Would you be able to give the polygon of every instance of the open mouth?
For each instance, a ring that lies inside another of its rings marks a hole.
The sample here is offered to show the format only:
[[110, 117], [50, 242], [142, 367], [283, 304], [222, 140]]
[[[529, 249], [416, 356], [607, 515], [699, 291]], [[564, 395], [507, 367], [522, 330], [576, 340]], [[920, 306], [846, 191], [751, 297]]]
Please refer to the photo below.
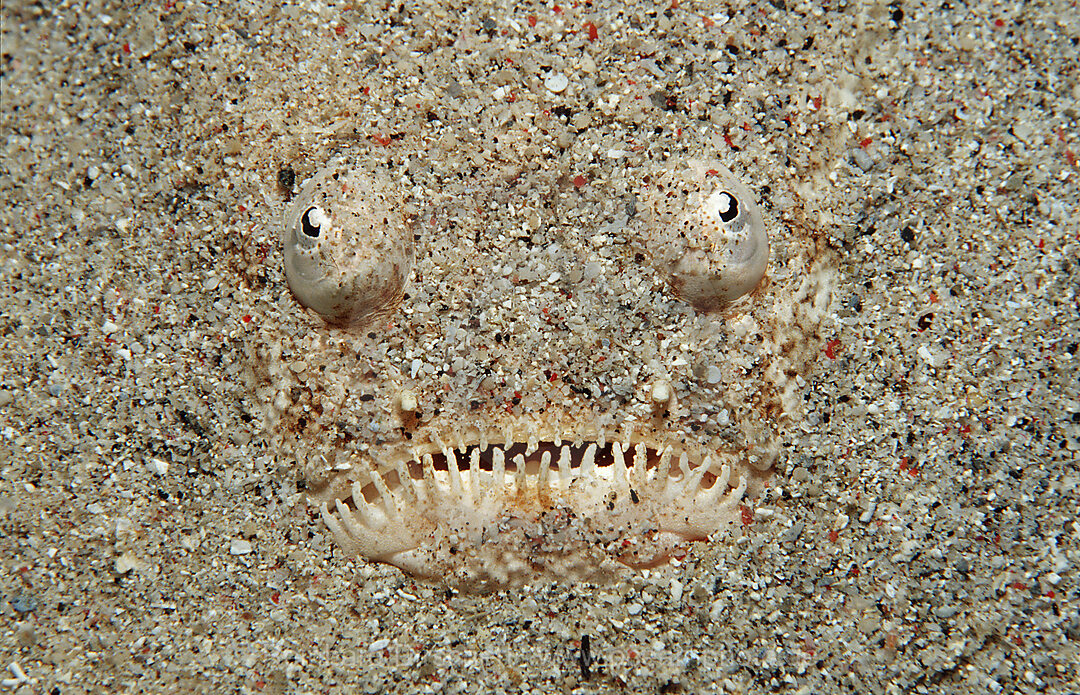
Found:
[[425, 452], [370, 467], [367, 475], [352, 484], [350, 494], [320, 505], [323, 519], [347, 552], [396, 565], [421, 576], [443, 576], [449, 571], [469, 573], [467, 580], [498, 587], [513, 582], [518, 575], [585, 573], [592, 578], [612, 570], [612, 563], [633, 568], [653, 567], [667, 562], [676, 546], [720, 532], [732, 521], [748, 484], [745, 475], [732, 475], [738, 456], [716, 452], [699, 458], [673, 447], [626, 441], [564, 443], [547, 441], [505, 446], [475, 443]]

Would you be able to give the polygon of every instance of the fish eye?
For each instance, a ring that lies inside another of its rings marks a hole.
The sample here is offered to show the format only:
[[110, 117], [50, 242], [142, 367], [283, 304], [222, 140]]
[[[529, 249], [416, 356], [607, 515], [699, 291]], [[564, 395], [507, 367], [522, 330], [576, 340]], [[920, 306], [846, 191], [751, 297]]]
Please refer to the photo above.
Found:
[[318, 314], [330, 325], [349, 328], [361, 327], [390, 312], [402, 300], [413, 257], [413, 237], [409, 222], [403, 212], [405, 205], [400, 190], [375, 173], [349, 170], [344, 164], [337, 164], [316, 174], [305, 185], [286, 214], [284, 234], [284, 256], [286, 277], [291, 292], [300, 304]]
[[650, 226], [642, 235], [658, 268], [667, 274], [668, 282], [675, 294], [701, 312], [721, 311], [757, 287], [766, 271], [769, 254], [768, 234], [760, 211], [749, 189], [728, 170], [718, 163], [712, 167], [699, 163], [682, 167], [662, 176], [668, 179], [667, 189], [680, 188], [688, 192], [683, 196], [663, 195], [658, 180], [655, 194], [650, 199]]
[[739, 214], [739, 203], [737, 198], [728, 191], [722, 191], [718, 197], [717, 213], [722, 222], [728, 223], [734, 220]]
[[301, 229], [304, 235], [312, 239], [319, 238], [321, 229], [328, 220], [324, 211], [319, 206], [310, 206], [303, 214], [301, 218]]

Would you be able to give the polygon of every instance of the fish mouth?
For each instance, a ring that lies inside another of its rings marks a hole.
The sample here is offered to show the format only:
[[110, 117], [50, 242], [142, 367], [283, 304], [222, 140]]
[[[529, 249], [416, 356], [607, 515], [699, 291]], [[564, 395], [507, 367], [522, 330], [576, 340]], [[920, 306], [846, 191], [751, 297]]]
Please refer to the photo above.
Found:
[[701, 454], [676, 446], [628, 436], [566, 442], [553, 438], [506, 444], [476, 441], [414, 449], [407, 455], [392, 455], [350, 473], [351, 484], [325, 496], [319, 506], [324, 521], [345, 553], [394, 565], [414, 575], [437, 579], [460, 588], [492, 589], [521, 584], [539, 577], [599, 581], [619, 575], [619, 570], [655, 568], [666, 563], [689, 542], [706, 539], [732, 526], [747, 488], [767, 474], [745, 463], [745, 453], [712, 451]]

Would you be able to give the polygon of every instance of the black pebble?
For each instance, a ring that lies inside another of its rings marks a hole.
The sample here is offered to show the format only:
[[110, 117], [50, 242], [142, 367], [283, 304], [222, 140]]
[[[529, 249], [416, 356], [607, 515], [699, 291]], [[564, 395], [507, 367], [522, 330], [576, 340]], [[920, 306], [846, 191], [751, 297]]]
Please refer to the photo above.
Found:
[[278, 183], [284, 190], [291, 191], [292, 188], [295, 182], [295, 172], [290, 166], [286, 166], [278, 171]]

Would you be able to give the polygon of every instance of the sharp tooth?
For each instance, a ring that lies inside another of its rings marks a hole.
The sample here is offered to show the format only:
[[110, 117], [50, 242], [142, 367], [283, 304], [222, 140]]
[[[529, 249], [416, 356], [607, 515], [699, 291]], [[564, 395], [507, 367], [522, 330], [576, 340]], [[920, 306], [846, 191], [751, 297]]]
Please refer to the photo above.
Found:
[[492, 471], [492, 483], [493, 487], [501, 487], [505, 481], [505, 453], [503, 447], [495, 446], [492, 452], [492, 460], [493, 464]]
[[662, 450], [659, 462], [653, 478], [654, 483], [659, 490], [663, 491], [668, 484], [670, 476], [670, 471], [673, 448], [669, 445]]
[[[417, 493], [409, 469], [407, 462], [403, 460], [397, 460], [395, 467], [399, 480], [399, 486], [411, 500], [417, 500]], [[417, 454], [414, 450], [413, 455], [415, 461], [417, 458]]]
[[516, 468], [514, 482], [516, 490], [520, 493], [524, 492], [526, 489], [526, 466], [524, 457], [522, 454], [518, 454], [513, 458]]
[[479, 448], [473, 448], [470, 457], [469, 499], [475, 505], [479, 491], [481, 473], [479, 463], [481, 452]]
[[564, 444], [560, 451], [560, 456], [558, 461], [559, 471], [559, 487], [563, 488], [568, 485], [571, 479], [570, 467], [571, 465], [571, 455], [570, 448]]
[[352, 483], [351, 490], [354, 506], [363, 524], [371, 528], [377, 528], [381, 526], [375, 514], [375, 511], [365, 498], [360, 483]]
[[320, 507], [320, 513], [323, 520], [326, 525], [331, 531], [336, 538], [341, 538], [347, 535], [346, 531], [335, 515], [329, 511], [325, 501]]
[[551, 474], [550, 468], [551, 464], [551, 455], [550, 451], [546, 450], [542, 453], [537, 486], [537, 493], [538, 499], [543, 505], [547, 504], [549, 497], [549, 490]]
[[489, 445], [487, 429], [485, 428], [480, 431], [479, 438], [478, 446], [481, 453], [486, 451]]
[[452, 449], [445, 449], [443, 453], [446, 459], [449, 483], [449, 488], [452, 495], [460, 497], [462, 492], [462, 485], [456, 452]]
[[634, 453], [633, 466], [631, 470], [631, 487], [637, 490], [641, 490], [645, 487], [647, 479], [648, 449], [643, 443], [638, 443], [635, 447]]
[[513, 430], [509, 424], [507, 424], [504, 430], [503, 437], [503, 448], [508, 449], [512, 447], [515, 442]]
[[595, 456], [597, 449], [597, 444], [589, 444], [585, 451], [580, 468], [580, 475], [591, 478], [595, 476]]
[[684, 488], [683, 493], [687, 496], [694, 496], [700, 491], [702, 478], [711, 467], [713, 463], [711, 456], [706, 455], [705, 459], [696, 467], [691, 471], [684, 483]]
[[612, 451], [614, 466], [614, 484], [621, 500], [629, 495], [629, 482], [623, 454], [623, 446], [616, 442], [612, 443]]
[[745, 475], [740, 477], [738, 485], [729, 495], [729, 500], [733, 503], [738, 503], [742, 498], [747, 488], [747, 480]]
[[556, 430], [553, 439], [553, 443], [556, 447], [560, 447], [562, 444], [561, 434], [559, 430]]
[[719, 475], [713, 486], [703, 494], [701, 501], [706, 507], [714, 505], [721, 495], [727, 491], [730, 474], [730, 468], [726, 465], [722, 465]]
[[342, 500], [335, 500], [335, 505], [337, 512], [342, 524], [347, 531], [349, 536], [353, 538], [357, 538], [361, 537], [364, 531], [353, 512], [346, 506]]
[[382, 477], [377, 471], [373, 470], [371, 472], [372, 481], [378, 491], [385, 510], [388, 517], [396, 519], [400, 516], [399, 511], [397, 495], [389, 489]]
[[434, 499], [442, 496], [443, 491], [437, 477], [433, 462], [433, 458], [431, 454], [424, 454], [422, 458], [422, 465], [426, 491], [429, 499]]
[[530, 432], [528, 437], [525, 455], [528, 456], [535, 452], [538, 448], [538, 441], [535, 432]]

